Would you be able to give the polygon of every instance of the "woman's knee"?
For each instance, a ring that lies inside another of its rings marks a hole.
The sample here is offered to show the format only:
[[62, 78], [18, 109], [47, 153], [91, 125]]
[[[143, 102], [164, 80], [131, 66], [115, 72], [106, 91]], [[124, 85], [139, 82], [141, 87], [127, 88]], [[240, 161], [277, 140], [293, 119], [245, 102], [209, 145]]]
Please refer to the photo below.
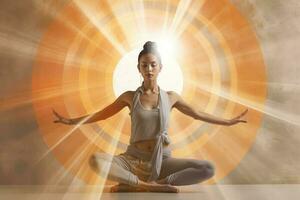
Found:
[[204, 160], [200, 160], [197, 162], [197, 166], [196, 168], [200, 169], [200, 172], [202, 176], [204, 172], [206, 178], [210, 178], [214, 176], [215, 172], [215, 167], [213, 163], [209, 161]]
[[89, 164], [92, 169], [97, 172], [99, 172], [101, 170], [106, 169], [104, 170], [109, 170], [112, 164], [113, 165], [115, 163], [112, 155], [106, 153], [102, 153], [96, 152], [97, 153], [93, 153], [89, 158]]
[[215, 174], [215, 167], [213, 163], [209, 161], [206, 161], [205, 168], [207, 176], [207, 178], [210, 178], [214, 176]]
[[108, 159], [106, 154], [102, 153], [99, 153], [95, 152], [97, 153], [92, 154], [89, 159], [89, 164], [92, 169], [98, 172], [102, 167], [102, 166], [106, 161]]

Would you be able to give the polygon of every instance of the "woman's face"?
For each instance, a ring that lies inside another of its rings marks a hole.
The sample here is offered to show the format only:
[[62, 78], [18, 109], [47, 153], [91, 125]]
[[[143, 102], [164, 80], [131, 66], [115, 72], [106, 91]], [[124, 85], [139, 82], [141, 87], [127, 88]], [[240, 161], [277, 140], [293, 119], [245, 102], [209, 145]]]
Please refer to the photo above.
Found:
[[158, 59], [155, 55], [151, 53], [148, 53], [141, 56], [139, 61], [138, 68], [144, 79], [145, 80], [156, 80], [159, 73], [161, 70], [161, 65]]

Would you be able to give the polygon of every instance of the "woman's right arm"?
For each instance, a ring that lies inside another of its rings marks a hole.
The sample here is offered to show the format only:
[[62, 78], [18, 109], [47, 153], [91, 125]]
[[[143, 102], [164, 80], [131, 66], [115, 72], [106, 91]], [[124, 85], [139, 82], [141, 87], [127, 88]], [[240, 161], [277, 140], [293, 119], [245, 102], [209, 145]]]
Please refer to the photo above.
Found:
[[70, 118], [72, 119], [65, 118], [63, 117], [53, 110], [54, 115], [58, 118], [53, 122], [57, 123], [61, 123], [71, 125], [82, 123], [83, 124], [90, 123], [106, 119], [114, 115], [124, 108], [125, 106], [129, 106], [130, 99], [131, 95], [131, 91], [127, 91], [123, 93], [115, 100], [115, 101], [103, 109], [93, 114], [88, 115], [76, 118]]

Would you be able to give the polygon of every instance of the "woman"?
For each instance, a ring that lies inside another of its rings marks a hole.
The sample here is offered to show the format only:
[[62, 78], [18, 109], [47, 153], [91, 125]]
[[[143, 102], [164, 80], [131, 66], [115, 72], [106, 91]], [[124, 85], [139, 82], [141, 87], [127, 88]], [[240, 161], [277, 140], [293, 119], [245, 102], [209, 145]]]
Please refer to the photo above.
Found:
[[162, 68], [162, 64], [160, 55], [157, 50], [155, 42], [147, 41], [144, 46], [138, 57], [138, 69], [144, 79], [142, 86], [138, 87], [136, 91], [127, 91], [122, 94], [111, 104], [102, 110], [94, 114], [72, 119], [65, 118], [53, 111], [57, 118], [54, 122], [66, 124], [90, 123], [105, 119], [117, 113], [126, 106], [130, 108], [131, 122], [131, 130], [130, 143], [125, 152], [118, 155], [110, 155], [106, 153], [95, 153], [90, 158], [90, 165], [94, 171], [98, 173], [103, 172], [103, 164], [107, 162], [110, 163], [110, 168], [107, 173], [108, 179], [121, 183], [110, 188], [112, 192], [121, 191], [140, 191], [163, 192], [179, 192], [177, 185], [187, 185], [199, 183], [214, 176], [214, 167], [209, 161], [183, 158], [175, 158], [171, 156], [171, 152], [168, 146], [170, 142], [167, 131], [168, 127], [169, 115], [172, 108], [176, 108], [183, 113], [196, 119], [216, 124], [229, 126], [242, 122], [247, 122], [241, 118], [248, 112], [246, 110], [238, 116], [230, 120], [219, 118], [206, 113], [197, 111], [183, 100], [176, 92], [170, 91], [166, 92], [159, 87], [157, 83], [157, 78]]

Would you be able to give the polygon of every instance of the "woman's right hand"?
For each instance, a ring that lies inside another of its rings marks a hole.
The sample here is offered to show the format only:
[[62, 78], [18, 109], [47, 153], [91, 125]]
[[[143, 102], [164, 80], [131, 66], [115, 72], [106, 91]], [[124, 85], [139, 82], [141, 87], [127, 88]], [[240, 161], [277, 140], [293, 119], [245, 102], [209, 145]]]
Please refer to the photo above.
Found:
[[73, 124], [73, 120], [71, 119], [66, 118], [57, 113], [53, 108], [52, 111], [56, 118], [53, 122], [56, 123], [60, 123], [69, 125]]

